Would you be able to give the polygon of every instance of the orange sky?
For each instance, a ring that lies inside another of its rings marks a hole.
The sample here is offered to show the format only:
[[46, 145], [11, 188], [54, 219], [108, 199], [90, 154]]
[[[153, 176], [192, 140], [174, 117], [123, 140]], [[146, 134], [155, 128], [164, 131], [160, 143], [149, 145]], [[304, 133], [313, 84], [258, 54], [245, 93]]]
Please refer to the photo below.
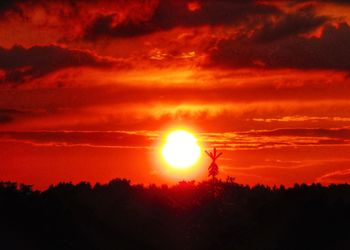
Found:
[[196, 133], [204, 149], [215, 146], [225, 153], [218, 163], [221, 168], [220, 177], [234, 176], [238, 182], [247, 184], [292, 185], [296, 182], [340, 183], [350, 181], [350, 74], [350, 4], [346, 1], [264, 1], [200, 0], [196, 1], [174, 0], [62, 0], [15, 0], [0, 4], [0, 180], [24, 182], [41, 189], [60, 181], [78, 181], [104, 182], [117, 177], [125, 177], [136, 183], [171, 183], [183, 179], [205, 180], [208, 160], [204, 158], [191, 173], [173, 173], [161, 166], [158, 149], [168, 129], [186, 126]]

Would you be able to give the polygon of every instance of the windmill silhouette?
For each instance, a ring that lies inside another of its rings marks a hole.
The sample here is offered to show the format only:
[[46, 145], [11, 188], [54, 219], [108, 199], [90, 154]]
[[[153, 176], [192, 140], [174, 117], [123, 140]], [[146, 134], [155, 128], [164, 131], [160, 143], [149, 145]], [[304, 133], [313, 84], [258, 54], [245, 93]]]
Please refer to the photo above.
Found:
[[208, 169], [209, 175], [208, 173], [209, 178], [211, 175], [213, 179], [213, 183], [215, 181], [217, 174], [218, 176], [219, 170], [218, 165], [216, 163], [216, 159], [217, 159], [223, 154], [221, 153], [217, 154], [217, 151], [215, 147], [214, 146], [213, 152], [211, 152], [205, 151], [208, 156], [212, 159], [212, 163], [210, 165]]

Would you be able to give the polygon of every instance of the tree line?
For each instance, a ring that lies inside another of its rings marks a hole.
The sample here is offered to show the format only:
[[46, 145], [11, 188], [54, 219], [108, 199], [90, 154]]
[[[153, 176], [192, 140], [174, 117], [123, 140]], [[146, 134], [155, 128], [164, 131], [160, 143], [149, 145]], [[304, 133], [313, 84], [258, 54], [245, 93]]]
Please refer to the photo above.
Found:
[[91, 250], [128, 249], [212, 249], [272, 250], [329, 249], [335, 250], [350, 249], [350, 186], [346, 184], [325, 186], [318, 184], [297, 184], [291, 188], [257, 185], [253, 187], [237, 184], [232, 177], [224, 181], [216, 180], [214, 194], [211, 180], [199, 183], [183, 181], [173, 186], [133, 185], [127, 179], [115, 179], [106, 184], [91, 184], [84, 182], [75, 185], [71, 183], [61, 183], [51, 186], [45, 191], [33, 190], [31, 186], [7, 182], [0, 182], [0, 249], [61, 249], [87, 249]]

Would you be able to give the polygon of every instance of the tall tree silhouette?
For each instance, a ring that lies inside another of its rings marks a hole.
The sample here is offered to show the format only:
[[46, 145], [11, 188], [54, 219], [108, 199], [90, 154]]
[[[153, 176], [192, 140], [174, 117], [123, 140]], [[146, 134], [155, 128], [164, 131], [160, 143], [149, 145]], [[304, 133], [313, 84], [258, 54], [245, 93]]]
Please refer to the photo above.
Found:
[[215, 181], [217, 174], [218, 176], [219, 170], [218, 165], [216, 163], [216, 159], [217, 159], [223, 154], [221, 153], [217, 154], [217, 151], [215, 147], [214, 146], [213, 152], [211, 152], [205, 151], [208, 156], [212, 159], [212, 163], [210, 165], [208, 169], [208, 176], [213, 178], [213, 182]]

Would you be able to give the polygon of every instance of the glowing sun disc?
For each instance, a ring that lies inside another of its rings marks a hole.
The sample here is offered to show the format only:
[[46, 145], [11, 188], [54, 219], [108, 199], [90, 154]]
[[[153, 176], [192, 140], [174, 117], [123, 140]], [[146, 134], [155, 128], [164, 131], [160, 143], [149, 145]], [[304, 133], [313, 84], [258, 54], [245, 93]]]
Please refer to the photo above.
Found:
[[162, 153], [163, 157], [168, 164], [173, 167], [177, 169], [185, 169], [195, 164], [199, 158], [201, 150], [197, 143], [197, 139], [190, 133], [186, 131], [182, 130], [177, 130], [170, 133], [167, 138], [166, 143], [162, 149]]

